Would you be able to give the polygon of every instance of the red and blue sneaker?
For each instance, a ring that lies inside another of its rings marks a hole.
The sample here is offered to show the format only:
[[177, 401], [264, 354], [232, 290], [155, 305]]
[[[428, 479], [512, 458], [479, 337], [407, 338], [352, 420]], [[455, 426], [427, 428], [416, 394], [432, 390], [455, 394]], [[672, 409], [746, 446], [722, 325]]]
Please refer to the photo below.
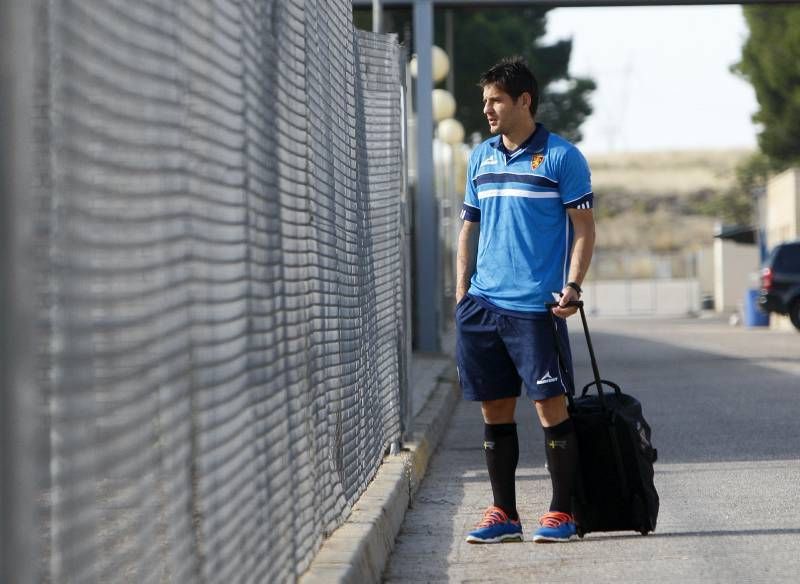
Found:
[[534, 534], [533, 541], [539, 543], [567, 542], [577, 537], [577, 530], [573, 517], [569, 514], [561, 512], [549, 512], [539, 519], [540, 526]]
[[490, 506], [486, 510], [481, 521], [473, 531], [468, 534], [465, 542], [472, 543], [494, 543], [517, 542], [523, 541], [522, 528], [519, 520], [511, 520], [503, 510], [495, 506]]

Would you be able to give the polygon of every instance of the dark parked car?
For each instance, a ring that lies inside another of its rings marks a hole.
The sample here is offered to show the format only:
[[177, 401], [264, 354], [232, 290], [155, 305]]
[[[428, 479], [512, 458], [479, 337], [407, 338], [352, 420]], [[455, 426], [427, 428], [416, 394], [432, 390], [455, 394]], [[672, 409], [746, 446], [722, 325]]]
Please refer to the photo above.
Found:
[[766, 312], [775, 312], [781, 314], [788, 314], [793, 325], [800, 331], [800, 240], [788, 242], [775, 246], [764, 266], [761, 275], [761, 287], [759, 299], [759, 307]]

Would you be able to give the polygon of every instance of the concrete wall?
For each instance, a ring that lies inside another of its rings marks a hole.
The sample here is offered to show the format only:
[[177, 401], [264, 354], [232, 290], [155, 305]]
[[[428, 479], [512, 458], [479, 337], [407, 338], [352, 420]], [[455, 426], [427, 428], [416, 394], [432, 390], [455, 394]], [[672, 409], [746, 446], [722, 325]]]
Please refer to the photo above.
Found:
[[701, 292], [698, 280], [693, 278], [666, 279], [588, 280], [583, 287], [587, 292], [583, 298], [586, 311], [591, 314], [601, 316], [662, 316], [666, 317], [685, 316], [698, 313], [700, 309]]
[[738, 306], [743, 303], [747, 289], [753, 285], [750, 278], [759, 270], [759, 253], [758, 246], [754, 244], [741, 244], [728, 240], [717, 238], [714, 243], [714, 291], [715, 311], [720, 312], [733, 312], [738, 311]]
[[784, 241], [800, 238], [800, 169], [792, 168], [778, 175], [768, 182], [766, 197], [766, 225], [767, 247], [771, 248]]

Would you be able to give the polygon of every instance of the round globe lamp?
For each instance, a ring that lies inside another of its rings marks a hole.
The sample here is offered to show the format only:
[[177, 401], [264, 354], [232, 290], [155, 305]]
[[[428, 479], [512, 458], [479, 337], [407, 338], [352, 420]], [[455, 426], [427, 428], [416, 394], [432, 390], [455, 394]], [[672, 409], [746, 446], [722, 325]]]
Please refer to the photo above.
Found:
[[438, 122], [447, 118], [452, 118], [456, 110], [456, 103], [454, 97], [447, 90], [441, 89], [434, 89], [432, 96], [434, 121]]
[[[432, 76], [434, 83], [438, 83], [446, 78], [450, 67], [449, 58], [444, 50], [439, 47], [434, 45], [431, 52], [432, 62]], [[417, 56], [413, 55], [409, 63], [409, 71], [414, 78], [417, 78], [418, 65]]]
[[449, 58], [446, 52], [439, 47], [434, 45], [432, 48], [432, 59], [433, 69], [432, 74], [434, 82], [438, 83], [442, 81], [446, 78], [450, 68]]
[[463, 125], [457, 120], [452, 118], [448, 118], [440, 121], [437, 126], [437, 132], [439, 139], [451, 145], [456, 145], [463, 142], [465, 135], [465, 131]]

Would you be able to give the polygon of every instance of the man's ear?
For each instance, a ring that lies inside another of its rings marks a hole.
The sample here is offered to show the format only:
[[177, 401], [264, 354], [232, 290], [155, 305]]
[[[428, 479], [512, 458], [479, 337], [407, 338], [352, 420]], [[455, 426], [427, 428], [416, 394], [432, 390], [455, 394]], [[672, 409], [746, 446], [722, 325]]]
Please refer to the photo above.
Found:
[[525, 107], [526, 108], [530, 108], [532, 102], [532, 98], [530, 93], [527, 92], [523, 92], [520, 96], [522, 103]]

